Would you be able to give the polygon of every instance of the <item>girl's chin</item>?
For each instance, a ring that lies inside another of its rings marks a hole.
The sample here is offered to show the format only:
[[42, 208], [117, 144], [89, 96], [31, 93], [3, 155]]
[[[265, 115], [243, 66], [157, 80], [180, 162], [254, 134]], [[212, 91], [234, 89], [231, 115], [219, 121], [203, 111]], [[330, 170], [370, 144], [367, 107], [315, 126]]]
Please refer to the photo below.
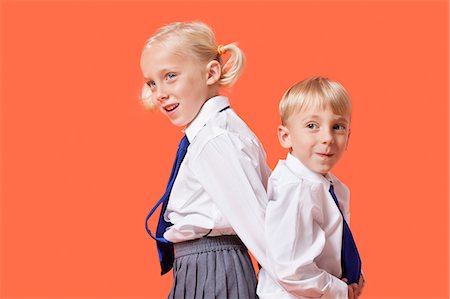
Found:
[[190, 122], [185, 120], [177, 119], [171, 119], [169, 118], [173, 125], [177, 126], [178, 127], [186, 127]]

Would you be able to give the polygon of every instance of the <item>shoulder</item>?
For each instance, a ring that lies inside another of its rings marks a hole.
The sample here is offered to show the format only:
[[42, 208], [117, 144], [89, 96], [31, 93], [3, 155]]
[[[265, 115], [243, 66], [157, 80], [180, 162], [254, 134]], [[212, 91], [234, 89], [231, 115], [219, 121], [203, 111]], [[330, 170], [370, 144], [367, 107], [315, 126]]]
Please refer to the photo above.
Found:
[[[287, 165], [285, 160], [280, 160], [274, 169], [269, 179], [268, 188], [269, 188], [269, 192], [275, 195], [281, 193], [290, 194], [293, 196], [305, 198], [309, 197], [311, 198], [315, 198], [319, 197], [323, 190], [323, 186], [319, 183], [308, 179], [304, 177], [299, 176], [289, 169]], [[276, 199], [274, 195], [274, 201]]]
[[211, 118], [199, 132], [191, 144], [190, 149], [194, 156], [197, 157], [206, 150], [216, 149], [218, 150], [237, 151], [247, 153], [250, 155], [255, 155], [255, 151], [263, 151], [262, 145], [256, 136], [239, 116], [232, 110], [230, 109], [220, 113]]
[[236, 114], [234, 110], [230, 108], [222, 112], [217, 114], [216, 117], [210, 119], [207, 123], [205, 127], [216, 131], [220, 131], [231, 135], [238, 136], [241, 138], [253, 139], [257, 139], [256, 135], [252, 131], [244, 121]]
[[268, 202], [266, 212], [267, 217], [278, 215], [270, 219], [275, 219], [281, 215], [287, 215], [287, 211], [291, 211], [290, 215], [296, 215], [292, 217], [299, 217], [299, 215], [309, 215], [321, 223], [323, 220], [323, 214], [322, 210], [326, 197], [323, 186], [319, 183], [303, 177], [299, 177], [287, 167], [284, 160], [280, 160], [269, 178], [268, 189]]

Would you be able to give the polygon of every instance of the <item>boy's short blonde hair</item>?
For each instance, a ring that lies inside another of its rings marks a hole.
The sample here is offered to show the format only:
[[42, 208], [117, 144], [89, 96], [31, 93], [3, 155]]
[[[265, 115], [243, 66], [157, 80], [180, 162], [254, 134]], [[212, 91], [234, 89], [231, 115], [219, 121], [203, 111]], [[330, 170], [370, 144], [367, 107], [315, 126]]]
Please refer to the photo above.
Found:
[[336, 81], [323, 77], [311, 77], [297, 83], [288, 89], [283, 96], [279, 105], [279, 111], [282, 124], [285, 125], [287, 121], [292, 114], [311, 109], [324, 109], [329, 105], [334, 113], [338, 115], [346, 115], [351, 116], [352, 108], [350, 97], [344, 87]]
[[[234, 43], [223, 45], [217, 45], [214, 33], [209, 26], [201, 22], [174, 22], [159, 28], [147, 41], [143, 50], [155, 43], [175, 42], [178, 46], [178, 52], [182, 54], [188, 54], [192, 55], [201, 61], [207, 63], [213, 60], [217, 60], [221, 66], [221, 76], [218, 82], [219, 85], [230, 87], [235, 83], [243, 71], [245, 63], [245, 56], [242, 50]], [[155, 108], [151, 99], [151, 90], [145, 83], [142, 90], [141, 98], [145, 106], [150, 109]], [[230, 53], [230, 58], [224, 63], [221, 57], [223, 53]]]

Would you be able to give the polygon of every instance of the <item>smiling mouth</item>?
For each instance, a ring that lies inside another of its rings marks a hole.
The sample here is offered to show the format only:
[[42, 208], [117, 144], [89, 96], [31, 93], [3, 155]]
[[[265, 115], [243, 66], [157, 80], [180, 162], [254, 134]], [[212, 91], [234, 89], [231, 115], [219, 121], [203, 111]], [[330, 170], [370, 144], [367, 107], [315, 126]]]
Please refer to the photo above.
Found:
[[169, 105], [163, 108], [168, 112], [170, 112], [176, 109], [179, 105], [178, 102], [177, 104]]
[[318, 153], [316, 154], [323, 158], [329, 158], [333, 156], [333, 154]]

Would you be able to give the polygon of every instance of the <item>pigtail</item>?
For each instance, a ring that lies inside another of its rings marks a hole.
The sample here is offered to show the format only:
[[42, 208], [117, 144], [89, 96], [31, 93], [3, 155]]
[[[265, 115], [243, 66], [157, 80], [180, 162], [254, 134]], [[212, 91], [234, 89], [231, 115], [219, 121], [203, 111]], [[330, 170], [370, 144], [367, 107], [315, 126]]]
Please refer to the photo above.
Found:
[[238, 79], [242, 72], [244, 68], [245, 62], [245, 56], [243, 52], [235, 43], [233, 43], [223, 46], [218, 46], [218, 54], [220, 55], [226, 52], [230, 53], [231, 57], [227, 61], [226, 63], [222, 65], [222, 74], [220, 80], [217, 82], [221, 85], [231, 87]]
[[155, 109], [155, 105], [153, 101], [152, 92], [149, 86], [145, 83], [144, 82], [141, 93], [141, 101], [144, 107], [149, 110], [153, 110]]

